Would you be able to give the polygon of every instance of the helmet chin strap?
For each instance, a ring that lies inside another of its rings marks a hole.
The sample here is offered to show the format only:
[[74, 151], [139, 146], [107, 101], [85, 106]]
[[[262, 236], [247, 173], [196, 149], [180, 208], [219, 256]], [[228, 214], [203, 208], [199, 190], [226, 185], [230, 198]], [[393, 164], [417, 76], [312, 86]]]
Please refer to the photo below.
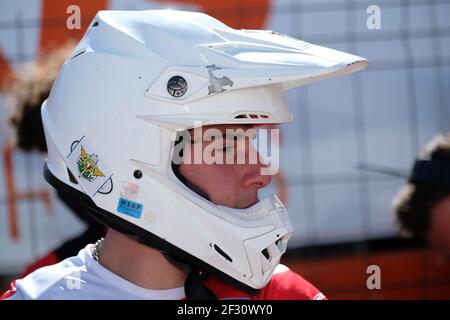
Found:
[[203, 279], [201, 279], [205, 277], [205, 274], [200, 272], [196, 267], [188, 275], [185, 281], [184, 288], [185, 286], [185, 292], [187, 300], [217, 300], [217, 296], [209, 289], [203, 285]]
[[161, 252], [167, 260], [170, 263], [178, 269], [186, 273], [187, 277], [184, 284], [186, 299], [189, 300], [217, 300], [216, 295], [209, 289], [204, 286], [203, 280], [207, 275], [206, 273], [202, 272], [197, 268], [179, 259], [178, 259], [163, 251]]
[[[204, 286], [203, 280], [208, 274], [202, 271], [198, 268], [178, 258], [177, 258], [163, 250], [159, 250], [163, 255], [166, 260], [176, 268], [187, 274], [184, 284], [185, 295], [187, 300], [217, 300], [216, 295], [209, 289]], [[133, 241], [146, 246], [155, 249], [146, 243], [142, 237], [134, 234], [121, 233]]]
[[[205, 287], [203, 283], [203, 279], [207, 276], [207, 273], [201, 271], [197, 268], [192, 265], [173, 256], [162, 250], [160, 251], [168, 262], [178, 269], [187, 274], [187, 276], [184, 284], [185, 294], [187, 300], [217, 300], [216, 295], [209, 289]], [[139, 236], [133, 235], [125, 235], [134, 241], [141, 244], [146, 245]]]

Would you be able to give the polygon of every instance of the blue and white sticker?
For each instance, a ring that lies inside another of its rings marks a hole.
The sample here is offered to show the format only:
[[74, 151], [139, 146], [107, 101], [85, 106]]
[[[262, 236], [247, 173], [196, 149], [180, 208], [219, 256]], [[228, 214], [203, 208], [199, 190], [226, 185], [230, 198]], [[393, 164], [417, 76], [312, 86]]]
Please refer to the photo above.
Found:
[[141, 216], [143, 208], [143, 204], [138, 203], [124, 198], [120, 198], [118, 204], [117, 211], [120, 213], [139, 219]]

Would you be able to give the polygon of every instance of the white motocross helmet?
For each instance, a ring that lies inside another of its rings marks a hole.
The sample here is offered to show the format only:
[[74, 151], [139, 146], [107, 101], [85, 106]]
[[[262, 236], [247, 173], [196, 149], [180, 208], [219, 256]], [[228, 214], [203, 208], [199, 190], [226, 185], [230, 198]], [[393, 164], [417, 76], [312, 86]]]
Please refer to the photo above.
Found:
[[175, 140], [180, 131], [192, 128], [195, 122], [204, 125], [231, 124], [274, 124], [292, 121], [283, 92], [287, 89], [361, 70], [368, 65], [367, 59], [308, 43], [269, 30], [236, 30], [203, 13], [166, 10], [151, 11], [99, 11], [82, 39], [62, 68], [48, 98], [42, 105], [42, 116], [48, 151], [45, 172], [46, 180], [59, 190], [75, 197], [94, 217], [114, 229], [137, 236], [140, 242], [161, 250], [206, 272], [215, 273], [240, 288], [249, 291], [262, 288], [268, 283], [286, 248], [292, 229], [285, 207], [276, 196], [269, 197], [246, 209], [235, 209], [215, 204], [194, 192], [178, 179], [171, 166]]

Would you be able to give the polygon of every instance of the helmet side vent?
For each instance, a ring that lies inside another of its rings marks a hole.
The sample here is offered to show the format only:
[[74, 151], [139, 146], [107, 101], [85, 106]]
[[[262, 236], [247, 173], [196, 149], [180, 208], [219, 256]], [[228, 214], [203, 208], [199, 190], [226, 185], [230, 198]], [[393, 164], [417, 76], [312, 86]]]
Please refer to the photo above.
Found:
[[77, 53], [70, 58], [70, 60], [72, 60], [80, 56], [86, 52], [86, 51], [84, 48], [83, 50]]
[[225, 253], [222, 249], [215, 244], [214, 245], [214, 249], [227, 260], [231, 262], [233, 261], [229, 255]]

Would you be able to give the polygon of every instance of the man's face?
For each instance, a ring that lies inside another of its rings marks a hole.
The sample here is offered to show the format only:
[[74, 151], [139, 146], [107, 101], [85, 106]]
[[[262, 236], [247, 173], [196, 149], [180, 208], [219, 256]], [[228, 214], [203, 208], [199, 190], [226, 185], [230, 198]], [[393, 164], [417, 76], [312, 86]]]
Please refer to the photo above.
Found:
[[430, 228], [428, 234], [428, 241], [432, 247], [447, 257], [450, 257], [450, 195], [436, 204], [431, 213], [431, 223]]
[[[202, 134], [197, 134], [191, 129], [191, 142], [184, 147], [183, 162], [179, 167], [179, 172], [189, 183], [193, 185], [211, 201], [216, 204], [239, 209], [250, 207], [258, 201], [257, 191], [270, 183], [271, 175], [261, 175], [261, 168], [266, 167], [261, 161], [258, 153], [252, 144], [252, 140], [254, 136], [254, 131], [250, 125], [219, 125], [215, 126], [202, 127]], [[201, 150], [203, 155], [211, 155], [213, 160], [202, 157], [201, 163], [185, 160], [194, 158], [196, 150]], [[226, 134], [240, 128], [240, 133], [245, 132], [245, 136], [237, 133], [237, 137]], [[218, 133], [223, 137], [217, 140]], [[211, 138], [212, 134], [216, 138]]]

